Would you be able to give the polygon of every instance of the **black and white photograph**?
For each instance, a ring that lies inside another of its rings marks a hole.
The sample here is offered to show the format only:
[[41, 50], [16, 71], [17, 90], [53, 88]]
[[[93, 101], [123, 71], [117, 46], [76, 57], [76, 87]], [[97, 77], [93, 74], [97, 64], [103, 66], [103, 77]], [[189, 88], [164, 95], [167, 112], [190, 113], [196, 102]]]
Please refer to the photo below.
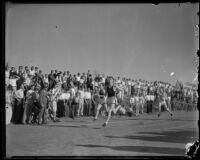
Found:
[[198, 94], [198, 80], [199, 58], [197, 54], [199, 47], [199, 3], [160, 3], [156, 5], [149, 3], [73, 3], [42, 4], [32, 3], [15, 3], [7, 2], [5, 7], [5, 101], [6, 157], [23, 156], [35, 157], [40, 156], [76, 156], [80, 157], [89, 156], [93, 157], [100, 156], [163, 157], [180, 157], [195, 158], [200, 156], [198, 119], [199, 121]]

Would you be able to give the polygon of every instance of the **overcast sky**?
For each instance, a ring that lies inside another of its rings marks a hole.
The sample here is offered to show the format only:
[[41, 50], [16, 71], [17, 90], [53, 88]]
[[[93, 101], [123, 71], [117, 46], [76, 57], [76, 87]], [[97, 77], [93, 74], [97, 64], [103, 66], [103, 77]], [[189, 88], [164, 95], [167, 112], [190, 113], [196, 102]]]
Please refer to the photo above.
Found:
[[[42, 69], [44, 73], [49, 73], [51, 69], [57, 69], [63, 71], [69, 70], [73, 73], [81, 72], [87, 72], [88, 69], [115, 76], [123, 76], [137, 79], [142, 78], [148, 80], [162, 80], [172, 82], [178, 79], [184, 82], [193, 80], [195, 76], [195, 68], [193, 63], [195, 51], [195, 46], [194, 25], [198, 23], [196, 13], [193, 11], [197, 10], [197, 5], [188, 3], [181, 4], [180, 8], [177, 4], [161, 4], [157, 6], [149, 4], [64, 4], [51, 5], [43, 4], [9, 5], [6, 16], [6, 61], [10, 66], [27, 65], [35, 65]], [[169, 76], [171, 72], [175, 72], [174, 76]]]

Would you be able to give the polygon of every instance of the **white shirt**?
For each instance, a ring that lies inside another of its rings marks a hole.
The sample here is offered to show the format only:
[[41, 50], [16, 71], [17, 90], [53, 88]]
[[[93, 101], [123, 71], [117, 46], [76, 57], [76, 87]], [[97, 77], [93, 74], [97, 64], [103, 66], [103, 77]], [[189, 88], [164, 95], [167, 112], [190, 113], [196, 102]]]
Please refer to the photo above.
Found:
[[144, 98], [148, 101], [152, 100], [153, 101], [154, 100], [154, 96], [152, 95], [148, 95]]
[[21, 99], [24, 98], [24, 91], [21, 89], [17, 90], [15, 93], [17, 98]]
[[117, 83], [121, 83], [121, 80], [119, 79], [118, 78]]
[[83, 84], [84, 83], [84, 79], [80, 79], [80, 83]]
[[132, 82], [130, 81], [128, 81], [128, 85], [131, 85]]
[[91, 92], [85, 92], [84, 98], [87, 99], [91, 99]]
[[10, 79], [9, 83], [10, 83], [12, 87], [16, 87], [17, 86], [16, 83], [17, 79]]
[[28, 76], [25, 81], [26, 85], [30, 85], [31, 80]]
[[130, 104], [134, 104], [135, 100], [134, 97], [131, 97], [130, 100]]
[[6, 79], [9, 79], [10, 72], [8, 71], [6, 71], [5, 74]]
[[35, 70], [30, 70], [30, 75], [33, 76], [35, 75]]
[[72, 95], [72, 97], [75, 97], [75, 89], [73, 88], [71, 88], [70, 91]]
[[70, 96], [70, 94], [68, 93], [62, 93], [58, 98], [58, 99], [63, 100], [69, 100]]
[[105, 78], [103, 76], [102, 81], [102, 83], [105, 83]]
[[63, 76], [63, 82], [64, 84], [67, 80], [67, 75]]
[[79, 97], [80, 99], [84, 99], [85, 95], [84, 91], [80, 90], [77, 92], [79, 93]]
[[45, 83], [49, 83], [48, 78], [49, 77], [45, 78], [47, 77], [44, 77], [44, 81]]
[[80, 76], [77, 76], [76, 79], [79, 83], [80, 81]]
[[6, 71], [5, 73], [6, 81], [7, 86], [9, 83], [9, 71]]
[[98, 87], [98, 82], [94, 82], [94, 86], [97, 87]]

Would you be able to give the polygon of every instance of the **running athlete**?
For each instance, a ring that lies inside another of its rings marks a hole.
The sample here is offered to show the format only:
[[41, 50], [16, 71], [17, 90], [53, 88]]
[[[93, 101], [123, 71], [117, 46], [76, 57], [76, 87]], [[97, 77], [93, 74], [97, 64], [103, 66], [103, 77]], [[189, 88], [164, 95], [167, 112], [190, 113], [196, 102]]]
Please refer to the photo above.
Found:
[[112, 110], [114, 113], [115, 114], [121, 107], [121, 105], [118, 105], [116, 109], [115, 107], [117, 103], [116, 94], [116, 90], [114, 86], [114, 79], [111, 77], [110, 76], [109, 83], [109, 84], [106, 90], [107, 99], [108, 111], [108, 116], [106, 122], [102, 125], [105, 127], [108, 123], [109, 119], [110, 121]]
[[100, 84], [99, 97], [98, 96], [97, 107], [96, 115], [94, 119], [95, 120], [97, 120], [99, 113], [99, 112], [103, 105], [105, 108], [107, 113], [108, 111], [106, 101], [106, 95], [105, 90], [103, 84]]
[[158, 98], [159, 106], [158, 104], [159, 110], [158, 117], [160, 117], [161, 111], [161, 107], [164, 106], [166, 110], [170, 113], [171, 117], [172, 116], [174, 115], [172, 113], [167, 105], [167, 96], [166, 92], [165, 92], [163, 87], [160, 87], [158, 91], [157, 98]]

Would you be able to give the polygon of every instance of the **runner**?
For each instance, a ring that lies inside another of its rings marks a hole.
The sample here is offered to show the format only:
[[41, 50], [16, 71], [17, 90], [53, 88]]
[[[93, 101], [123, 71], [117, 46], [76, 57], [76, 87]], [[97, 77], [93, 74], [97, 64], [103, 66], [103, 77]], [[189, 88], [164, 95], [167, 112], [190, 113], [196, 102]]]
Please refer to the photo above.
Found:
[[115, 107], [117, 103], [116, 94], [116, 90], [114, 86], [114, 79], [111, 77], [110, 76], [109, 83], [109, 84], [106, 91], [107, 98], [108, 112], [108, 117], [106, 121], [102, 126], [104, 126], [105, 127], [108, 123], [109, 119], [110, 121], [112, 110], [114, 113], [115, 114], [121, 107], [119, 104], [116, 109]]
[[97, 120], [99, 113], [99, 112], [103, 105], [104, 108], [105, 107], [107, 113], [108, 111], [108, 110], [106, 102], [106, 95], [105, 90], [103, 84], [100, 84], [99, 97], [97, 101], [97, 108], [96, 115], [94, 119], [95, 120]]
[[171, 116], [173, 116], [173, 115], [171, 111], [167, 105], [168, 102], [166, 101], [168, 101], [167, 98], [168, 100], [167, 96], [166, 92], [165, 92], [163, 87], [161, 86], [158, 91], [158, 95], [157, 96], [159, 104], [159, 106], [158, 104], [159, 110], [158, 117], [160, 117], [161, 111], [161, 107], [164, 106], [166, 110], [170, 113]]

